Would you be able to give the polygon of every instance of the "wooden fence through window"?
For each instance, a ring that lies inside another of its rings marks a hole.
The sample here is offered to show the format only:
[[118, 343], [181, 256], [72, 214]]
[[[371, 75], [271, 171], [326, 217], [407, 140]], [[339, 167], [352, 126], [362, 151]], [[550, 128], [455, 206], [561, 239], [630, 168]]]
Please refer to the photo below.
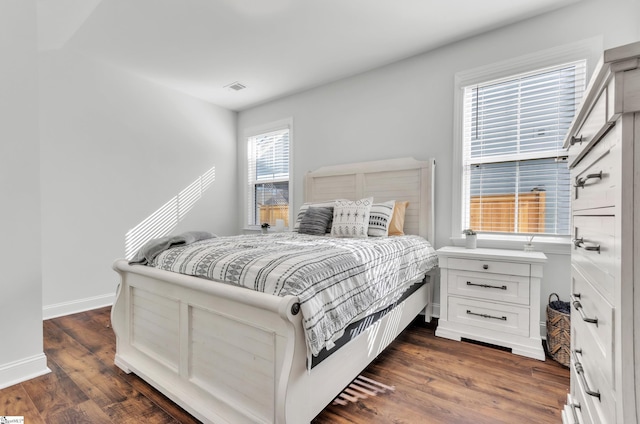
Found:
[[272, 226], [275, 226], [276, 222], [276, 219], [284, 219], [284, 226], [288, 227], [289, 210], [289, 205], [259, 205], [260, 217], [260, 223], [268, 223]]
[[545, 229], [545, 218], [546, 196], [544, 191], [533, 191], [535, 192], [518, 193], [516, 209], [516, 194], [506, 194], [475, 196], [471, 196], [470, 209], [470, 228], [479, 231], [535, 233], [542, 233]]

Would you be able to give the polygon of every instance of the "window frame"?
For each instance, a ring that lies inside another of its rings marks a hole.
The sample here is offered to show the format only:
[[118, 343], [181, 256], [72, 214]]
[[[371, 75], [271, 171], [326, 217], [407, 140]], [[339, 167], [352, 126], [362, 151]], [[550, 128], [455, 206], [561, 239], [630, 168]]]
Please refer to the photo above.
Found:
[[[462, 232], [464, 224], [462, 214], [464, 205], [463, 200], [463, 151], [464, 87], [485, 82], [503, 79], [516, 75], [529, 73], [541, 69], [549, 68], [582, 60], [586, 60], [586, 80], [592, 74], [602, 50], [602, 41], [601, 37], [596, 37], [503, 61], [456, 73], [454, 77], [454, 117], [453, 140], [452, 169], [452, 202], [451, 241], [454, 245], [463, 246], [465, 240]], [[478, 247], [522, 249], [523, 243], [529, 240], [527, 236], [519, 234], [485, 234], [478, 234]], [[540, 235], [534, 237], [535, 245], [543, 247], [543, 251], [562, 253], [568, 253], [567, 247], [570, 243], [570, 236]]]
[[279, 131], [287, 129], [289, 132], [289, 175], [288, 179], [289, 189], [289, 197], [288, 220], [291, 226], [293, 215], [292, 207], [293, 203], [294, 188], [293, 155], [293, 118], [284, 119], [257, 126], [251, 127], [244, 130], [241, 144], [242, 160], [243, 165], [241, 168], [243, 185], [241, 206], [243, 211], [242, 217], [243, 220], [241, 228], [248, 230], [260, 230], [260, 224], [250, 224], [249, 207], [249, 156], [250, 152], [248, 146], [249, 138], [263, 134]]

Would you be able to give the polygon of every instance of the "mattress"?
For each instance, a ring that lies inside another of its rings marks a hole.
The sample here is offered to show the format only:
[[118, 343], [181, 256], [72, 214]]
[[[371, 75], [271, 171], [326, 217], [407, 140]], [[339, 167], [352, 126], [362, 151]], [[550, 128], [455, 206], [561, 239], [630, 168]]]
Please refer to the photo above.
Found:
[[369, 327], [389, 313], [421, 287], [425, 283], [424, 279], [416, 282], [407, 284], [407, 289], [402, 293], [400, 298], [387, 304], [381, 309], [357, 318], [346, 327], [344, 333], [339, 338], [335, 340], [335, 346], [330, 349], [324, 348], [316, 355], [311, 358], [310, 368], [313, 368], [319, 364], [334, 353], [340, 348], [364, 332]]
[[380, 310], [399, 299], [410, 283], [423, 278], [426, 272], [437, 265], [437, 256], [432, 246], [424, 238], [417, 236], [350, 238], [338, 238], [323, 236], [313, 236], [291, 232], [265, 235], [245, 235], [229, 237], [219, 237], [170, 248], [160, 253], [149, 265], [161, 269], [201, 277], [279, 296], [291, 295], [299, 297], [307, 346], [311, 355], [316, 356], [323, 349], [331, 349], [350, 323], [364, 316]]

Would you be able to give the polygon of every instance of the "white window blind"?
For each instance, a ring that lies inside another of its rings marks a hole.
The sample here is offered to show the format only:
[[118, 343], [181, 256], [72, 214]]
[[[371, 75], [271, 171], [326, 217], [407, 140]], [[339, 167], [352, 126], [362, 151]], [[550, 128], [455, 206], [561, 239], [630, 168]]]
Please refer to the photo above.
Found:
[[283, 219], [288, 227], [289, 207], [289, 161], [290, 157], [289, 152], [290, 145], [289, 128], [279, 130], [248, 137], [248, 180], [249, 188], [248, 192], [249, 198], [248, 225], [252, 226], [267, 223], [273, 227], [276, 223], [276, 219]]
[[463, 226], [480, 232], [567, 235], [570, 230], [570, 180], [566, 152], [562, 147], [563, 140], [583, 94], [585, 83], [586, 63], [582, 61], [565, 65], [464, 87], [463, 155]]

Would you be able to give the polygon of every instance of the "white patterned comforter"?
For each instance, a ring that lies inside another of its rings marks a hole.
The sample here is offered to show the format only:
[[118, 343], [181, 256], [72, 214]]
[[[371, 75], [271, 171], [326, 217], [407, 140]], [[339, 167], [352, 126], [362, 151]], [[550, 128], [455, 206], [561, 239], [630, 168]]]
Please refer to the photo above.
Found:
[[303, 235], [294, 232], [263, 235], [249, 235], [214, 238], [168, 249], [158, 255], [149, 266], [166, 270], [225, 282], [279, 296], [292, 295], [299, 297], [307, 345], [311, 354], [316, 355], [323, 348], [332, 349], [334, 340], [342, 335], [346, 326], [358, 315], [371, 309], [380, 298], [392, 303], [402, 295], [403, 282], [416, 280], [437, 264], [437, 256], [429, 242], [419, 236], [385, 237], [350, 239]]

